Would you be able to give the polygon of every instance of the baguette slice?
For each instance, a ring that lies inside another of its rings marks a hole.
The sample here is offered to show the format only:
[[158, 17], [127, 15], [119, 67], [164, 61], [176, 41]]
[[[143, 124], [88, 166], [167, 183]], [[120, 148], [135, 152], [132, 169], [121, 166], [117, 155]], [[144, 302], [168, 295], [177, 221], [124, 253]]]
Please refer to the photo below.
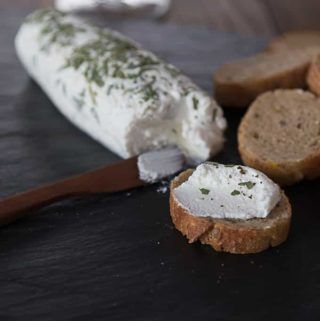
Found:
[[291, 206], [287, 197], [283, 192], [282, 198], [278, 204], [266, 218], [259, 218], [246, 220], [226, 219], [218, 219], [199, 217], [194, 215], [181, 206], [174, 195], [173, 190], [187, 180], [194, 170], [190, 169], [183, 172], [171, 182], [170, 191], [170, 212], [174, 225], [182, 234], [186, 236], [190, 243], [197, 241], [211, 246], [217, 251], [222, 251], [237, 254], [257, 253], [271, 247], [277, 246], [286, 240], [289, 232], [291, 217]]
[[307, 82], [310, 90], [317, 95], [320, 96], [320, 55], [317, 55], [312, 62], [309, 68], [309, 70], [307, 76]]
[[297, 49], [301, 49], [309, 47], [318, 46], [320, 47], [320, 30], [302, 30], [300, 31], [294, 31], [285, 33], [273, 39], [267, 46], [267, 50], [272, 51], [277, 51]]
[[320, 176], [320, 99], [315, 96], [311, 93], [301, 90], [279, 90], [266, 93], [258, 97], [248, 110], [241, 122], [238, 131], [238, 139], [239, 151], [244, 163], [263, 172], [280, 185], [290, 185], [303, 179], [303, 178], [312, 179]]
[[264, 52], [251, 57], [223, 65], [217, 70], [214, 76], [215, 96], [216, 100], [222, 105], [229, 107], [246, 107], [260, 94], [264, 92], [280, 88], [302, 88], [306, 87], [306, 77], [309, 65], [313, 57], [319, 52], [318, 48], [313, 47], [302, 50], [298, 49], [291, 50], [289, 54], [287, 51], [271, 52]]

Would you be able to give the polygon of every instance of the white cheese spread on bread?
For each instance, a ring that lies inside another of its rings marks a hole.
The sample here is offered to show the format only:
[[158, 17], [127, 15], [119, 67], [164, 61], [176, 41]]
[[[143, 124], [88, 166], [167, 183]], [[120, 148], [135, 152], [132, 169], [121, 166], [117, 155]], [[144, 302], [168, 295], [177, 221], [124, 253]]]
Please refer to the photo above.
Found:
[[237, 165], [224, 165], [210, 162], [206, 162], [198, 166], [186, 182], [174, 189], [174, 194], [178, 202], [193, 215], [203, 217], [209, 217], [223, 219], [239, 219], [266, 218], [281, 199], [281, 191], [278, 185], [261, 172], [249, 167]]
[[221, 109], [212, 98], [198, 87], [175, 67], [163, 61], [151, 53], [143, 49], [136, 43], [115, 31], [94, 27], [74, 16], [50, 9], [37, 11], [28, 17], [19, 30], [15, 40], [17, 54], [30, 75], [36, 81], [57, 107], [69, 120], [112, 151], [125, 158], [139, 154], [145, 151], [177, 145], [188, 158], [194, 161], [205, 160], [220, 151], [224, 143], [223, 133], [226, 123]]

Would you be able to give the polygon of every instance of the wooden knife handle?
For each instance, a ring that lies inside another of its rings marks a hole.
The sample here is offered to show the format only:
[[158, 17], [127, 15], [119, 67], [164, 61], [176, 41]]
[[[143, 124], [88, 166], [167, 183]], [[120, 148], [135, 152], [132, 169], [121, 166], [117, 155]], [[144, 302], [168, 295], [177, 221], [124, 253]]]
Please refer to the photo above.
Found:
[[0, 225], [6, 225], [28, 214], [34, 214], [27, 211], [41, 207], [72, 196], [79, 196], [89, 194], [97, 193], [116, 192], [143, 185], [144, 183], [138, 179], [137, 158], [135, 157], [130, 159], [121, 161], [115, 164], [90, 172], [76, 176], [34, 189], [0, 200]]

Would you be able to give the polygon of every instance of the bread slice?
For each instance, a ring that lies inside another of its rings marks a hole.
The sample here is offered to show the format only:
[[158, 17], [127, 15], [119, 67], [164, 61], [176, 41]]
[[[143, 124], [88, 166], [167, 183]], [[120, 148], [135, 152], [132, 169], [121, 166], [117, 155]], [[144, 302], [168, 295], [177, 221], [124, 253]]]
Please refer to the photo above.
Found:
[[301, 31], [293, 31], [285, 33], [273, 39], [267, 46], [267, 50], [272, 51], [277, 51], [297, 49], [303, 49], [308, 47], [312, 47], [316, 46], [320, 47], [320, 30], [303, 30]]
[[302, 88], [306, 87], [306, 77], [309, 65], [313, 57], [319, 52], [318, 48], [308, 48], [303, 50], [299, 49], [291, 50], [289, 54], [287, 51], [271, 52], [264, 52], [251, 57], [223, 65], [218, 69], [214, 75], [215, 98], [219, 104], [228, 107], [246, 107], [260, 94], [264, 92], [280, 88]]
[[309, 68], [309, 70], [307, 76], [307, 83], [308, 85], [310, 90], [317, 95], [320, 96], [320, 55], [317, 55], [313, 60]]
[[174, 195], [173, 190], [187, 180], [194, 170], [190, 169], [183, 172], [171, 182], [170, 191], [170, 212], [174, 225], [182, 234], [186, 236], [190, 243], [197, 241], [211, 246], [217, 251], [222, 251], [237, 254], [257, 253], [271, 247], [277, 246], [286, 240], [289, 232], [291, 217], [291, 206], [287, 197], [283, 192], [282, 197], [279, 203], [266, 218], [258, 218], [246, 220], [234, 219], [218, 219], [199, 217], [194, 215], [184, 208], [177, 200]]
[[244, 163], [263, 172], [280, 185], [289, 185], [299, 181], [305, 178], [312, 179], [320, 176], [320, 99], [311, 93], [301, 90], [277, 90], [260, 95], [249, 108], [241, 122], [238, 131], [238, 144], [241, 157]]

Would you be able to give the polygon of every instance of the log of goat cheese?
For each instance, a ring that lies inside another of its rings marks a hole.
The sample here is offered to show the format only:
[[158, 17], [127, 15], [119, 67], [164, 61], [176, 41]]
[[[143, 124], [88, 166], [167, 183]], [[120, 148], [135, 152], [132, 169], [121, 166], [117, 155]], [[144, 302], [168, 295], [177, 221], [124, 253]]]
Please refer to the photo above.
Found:
[[40, 86], [56, 106], [71, 122], [118, 155], [125, 158], [133, 156], [145, 151], [164, 147], [170, 145], [177, 145], [190, 160], [204, 160], [220, 151], [224, 143], [223, 133], [226, 123], [221, 109], [211, 97], [199, 88], [176, 68], [160, 59], [153, 54], [141, 48], [138, 44], [115, 31], [95, 27], [74, 16], [50, 9], [35, 12], [28, 17], [19, 30], [15, 40], [17, 54], [29, 74]]

